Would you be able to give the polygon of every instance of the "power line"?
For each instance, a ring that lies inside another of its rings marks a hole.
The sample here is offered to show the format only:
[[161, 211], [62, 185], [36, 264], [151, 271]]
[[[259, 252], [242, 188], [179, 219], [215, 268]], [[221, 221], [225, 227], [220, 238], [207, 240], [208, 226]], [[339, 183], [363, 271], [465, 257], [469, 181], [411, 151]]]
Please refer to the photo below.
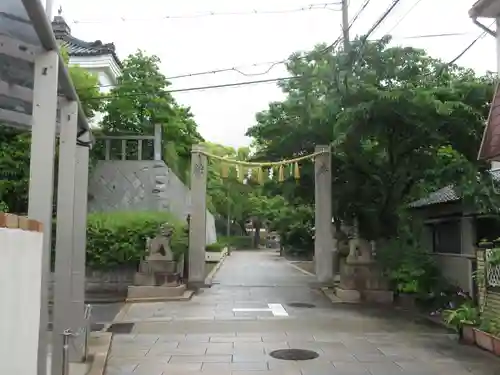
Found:
[[379, 18], [372, 26], [369, 30], [364, 36], [364, 40], [366, 41], [369, 37], [382, 23], [389, 15], [394, 9], [401, 1], [402, 0], [394, 0], [393, 2], [385, 12]]
[[[211, 89], [224, 88], [239, 87], [256, 84], [270, 83], [298, 79], [307, 79], [314, 78], [317, 76], [314, 75], [310, 76], [295, 76], [276, 78], [256, 80], [232, 83], [211, 85], [178, 89], [165, 90], [164, 93], [173, 93], [199, 91]], [[365, 35], [358, 56], [359, 57], [365, 44], [369, 36], [384, 20], [401, 0], [394, 0], [393, 4], [386, 10]], [[439, 73], [435, 76], [440, 76], [446, 68], [453, 64], [472, 48], [472, 46], [485, 36], [487, 32], [482, 32], [479, 36], [462, 51], [459, 55], [443, 66]], [[96, 99], [107, 99], [115, 97], [133, 97], [137, 96], [148, 95], [148, 93], [142, 93], [138, 92], [127, 95], [123, 94], [119, 95], [107, 95], [93, 98], [89, 98], [89, 100]], [[333, 44], [320, 51], [322, 53], [326, 50], [339, 43], [343, 39], [340, 36]], [[449, 33], [445, 34], [435, 34], [431, 36], [449, 36], [462, 35], [459, 33]], [[230, 68], [224, 71], [234, 70], [234, 68]], [[419, 37], [426, 37], [425, 35]]]
[[71, 21], [74, 24], [94, 24], [114, 22], [154, 22], [181, 19], [191, 19], [212, 17], [233, 16], [258, 15], [286, 14], [319, 10], [334, 11], [336, 12], [341, 10], [339, 9], [330, 8], [333, 6], [342, 4], [339, 2], [332, 2], [330, 3], [308, 4], [297, 8], [277, 10], [259, 10], [255, 9], [247, 11], [231, 11], [225, 12], [211, 11], [189, 14], [171, 15], [167, 15], [156, 18], [130, 18], [124, 17], [104, 19], [88, 20], [81, 20], [75, 19]]
[[[480, 39], [484, 38], [487, 34], [486, 30], [485, 32], [484, 30], [480, 35], [471, 42], [464, 50], [447, 64], [449, 66], [456, 63], [456, 61], [457, 61], [467, 53]], [[491, 27], [496, 22], [494, 22], [489, 26]]]
[[[226, 72], [235, 72], [247, 77], [259, 76], [267, 74], [277, 65], [284, 64], [290, 61], [288, 57], [287, 59], [277, 61], [256, 63], [249, 65], [218, 69], [184, 74], [173, 76], [169, 76], [165, 79], [170, 81], [170, 80], [182, 78], [188, 78], [192, 77], [205, 75], [209, 75]], [[265, 71], [257, 73], [245, 73], [240, 69], [244, 68], [261, 66], [263, 65], [270, 65]], [[372, 0], [365, 0], [365, 2], [360, 8], [356, 14], [351, 21], [348, 29], [350, 29], [371, 1]], [[332, 43], [318, 52], [321, 54], [324, 54], [334, 48], [339, 44], [342, 39], [342, 35]], [[117, 85], [99, 85], [100, 88], [110, 87], [114, 87]], [[300, 56], [301, 59], [307, 56]]]
[[[275, 78], [256, 80], [247, 81], [212, 85], [193, 87], [178, 89], [165, 90], [164, 93], [174, 93], [198, 91], [221, 88], [230, 88], [241, 87], [256, 84], [261, 84], [279, 82], [300, 79], [304, 79], [319, 78], [315, 75], [308, 76], [294, 76]], [[485, 36], [487, 32], [483, 32], [471, 43], [453, 59], [444, 65], [440, 72], [435, 75], [438, 77], [444, 73], [444, 69], [452, 65], [469, 51], [475, 43]], [[94, 99], [107, 99], [121, 97], [133, 97], [146, 95], [149, 93], [139, 92], [134, 93], [117, 95], [108, 95], [92, 98], [88, 98], [89, 100]]]
[[363, 39], [360, 47], [356, 56], [356, 57], [352, 63], [352, 66], [354, 66], [362, 56], [363, 51], [367, 41], [370, 36], [382, 23], [389, 15], [394, 9], [401, 1], [402, 0], [394, 0], [393, 2], [388, 8], [379, 18], [362, 38]]
[[410, 8], [398, 21], [386, 34], [391, 34], [392, 31], [397, 28], [406, 17], [420, 4], [422, 0], [417, 0]]
[[[245, 76], [253, 76], [250, 74], [248, 74], [241, 71], [239, 69], [264, 65], [274, 64], [276, 62], [262, 62], [254, 64], [228, 68], [218, 69], [208, 71], [204, 71], [198, 72], [166, 77], [167, 80], [200, 76], [232, 71], [237, 72]], [[472, 33], [460, 32], [450, 33], [432, 34], [428, 34], [409, 36], [397, 37], [393, 39], [411, 39], [432, 38], [443, 37], [462, 36], [469, 35]], [[250, 82], [261, 83], [274, 82], [289, 79], [287, 78], [274, 78], [276, 79], [259, 80]], [[112, 84], [108, 85], [100, 85], [97, 87], [102, 88], [115, 87], [118, 85]], [[377, 41], [381, 39], [368, 39], [368, 41]], [[183, 91], [193, 91], [192, 89], [180, 90]], [[248, 83], [243, 82], [242, 85], [246, 85]], [[232, 87], [224, 85], [221, 87]], [[97, 98], [90, 98], [93, 99], [98, 99], [103, 97]], [[178, 92], [176, 91], [168, 91], [171, 92]], [[254, 74], [257, 75], [262, 75], [260, 74]]]

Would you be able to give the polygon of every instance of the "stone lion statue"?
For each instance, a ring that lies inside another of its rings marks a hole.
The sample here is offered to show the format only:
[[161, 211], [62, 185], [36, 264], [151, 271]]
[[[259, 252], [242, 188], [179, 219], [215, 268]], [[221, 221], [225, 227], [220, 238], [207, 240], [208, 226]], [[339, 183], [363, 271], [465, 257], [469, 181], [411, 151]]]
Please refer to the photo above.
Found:
[[174, 226], [168, 223], [164, 223], [159, 227], [158, 234], [153, 238], [147, 240], [147, 250], [149, 259], [157, 258], [161, 258], [169, 260], [172, 260], [172, 254], [170, 246], [171, 241], [174, 230]]

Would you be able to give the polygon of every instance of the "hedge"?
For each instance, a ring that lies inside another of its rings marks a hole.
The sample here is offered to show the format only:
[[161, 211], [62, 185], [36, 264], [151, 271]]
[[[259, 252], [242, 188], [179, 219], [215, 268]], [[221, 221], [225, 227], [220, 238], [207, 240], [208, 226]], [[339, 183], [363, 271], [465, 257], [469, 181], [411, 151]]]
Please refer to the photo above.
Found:
[[218, 242], [214, 243], [207, 245], [205, 249], [207, 253], [208, 252], [222, 252], [226, 246], [226, 244]]
[[138, 264], [144, 255], [146, 246], [146, 238], [152, 238], [157, 234], [160, 226], [166, 222], [175, 227], [171, 243], [171, 248], [175, 259], [179, 259], [186, 250], [188, 245], [188, 241], [185, 223], [181, 222], [171, 214], [163, 212], [110, 212], [108, 213], [97, 213], [89, 214], [87, 221], [87, 265], [93, 267], [110, 267], [118, 265], [129, 265]]
[[219, 242], [227, 246], [237, 249], [245, 250], [254, 248], [253, 241], [253, 237], [249, 236], [234, 236], [230, 237], [220, 237]]
[[[86, 254], [87, 266], [94, 268], [110, 268], [123, 265], [136, 266], [145, 255], [146, 247], [146, 238], [152, 238], [157, 234], [161, 224], [170, 223], [174, 228], [171, 244], [171, 248], [175, 259], [179, 259], [186, 250], [188, 245], [188, 237], [185, 223], [179, 220], [169, 213], [163, 212], [104, 212], [87, 214], [87, 247]], [[54, 219], [52, 240], [54, 251], [56, 238], [56, 222]]]

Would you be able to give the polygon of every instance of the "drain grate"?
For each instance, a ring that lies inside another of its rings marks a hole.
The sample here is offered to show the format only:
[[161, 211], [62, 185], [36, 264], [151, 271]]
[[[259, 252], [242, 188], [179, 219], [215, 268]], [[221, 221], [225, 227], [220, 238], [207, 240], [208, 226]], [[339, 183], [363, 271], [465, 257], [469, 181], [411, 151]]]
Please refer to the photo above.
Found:
[[131, 332], [134, 327], [134, 323], [114, 323], [107, 329], [107, 333], [108, 332], [116, 334], [127, 334], [131, 333]]
[[297, 302], [292, 303], [288, 304], [288, 306], [298, 308], [313, 308], [317, 307], [313, 304]]
[[310, 350], [298, 349], [280, 349], [282, 350], [277, 350], [270, 353], [270, 356], [276, 359], [284, 360], [297, 361], [311, 360], [319, 357], [318, 353]]

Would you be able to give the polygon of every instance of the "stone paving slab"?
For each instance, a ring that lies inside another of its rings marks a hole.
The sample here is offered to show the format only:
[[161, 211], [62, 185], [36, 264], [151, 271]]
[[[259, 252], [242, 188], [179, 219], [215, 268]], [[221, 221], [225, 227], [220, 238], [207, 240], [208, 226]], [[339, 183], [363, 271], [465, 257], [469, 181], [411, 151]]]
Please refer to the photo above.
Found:
[[[187, 302], [135, 304], [128, 307], [121, 316], [121, 321], [136, 321], [131, 334], [114, 335], [107, 368], [109, 375], [308, 375], [500, 375], [500, 360], [474, 347], [459, 345], [455, 336], [435, 326], [409, 320], [408, 316], [385, 309], [353, 305], [332, 304], [317, 290], [312, 287], [313, 279], [291, 267], [283, 260], [268, 252], [233, 252], [214, 279], [215, 285]], [[320, 357], [309, 361], [285, 361], [272, 358], [270, 352], [285, 348], [308, 349], [318, 353]], [[289, 317], [274, 317], [268, 311], [239, 314], [232, 312], [233, 308], [264, 308], [268, 303], [281, 303], [288, 313]], [[304, 309], [287, 306], [292, 302], [312, 303], [316, 308]]]

